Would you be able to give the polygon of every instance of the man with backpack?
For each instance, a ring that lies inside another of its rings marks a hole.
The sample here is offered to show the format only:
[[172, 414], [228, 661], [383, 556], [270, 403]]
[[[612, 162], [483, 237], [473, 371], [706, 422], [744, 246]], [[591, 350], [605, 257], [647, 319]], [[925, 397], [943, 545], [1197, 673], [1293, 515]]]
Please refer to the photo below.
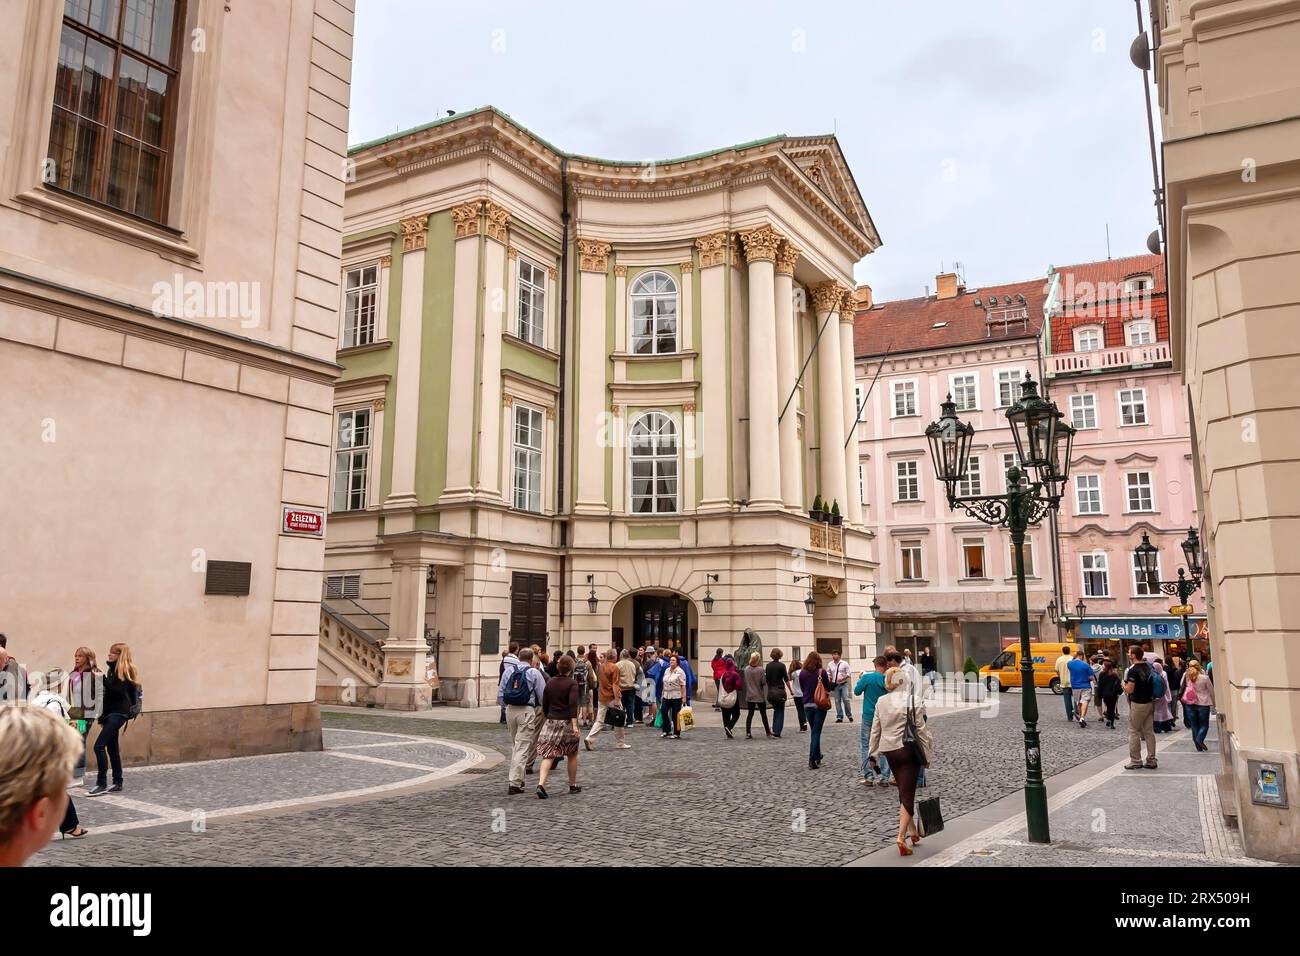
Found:
[[505, 668], [500, 681], [497, 698], [498, 704], [505, 707], [508, 727], [512, 742], [508, 795], [522, 794], [525, 771], [540, 726], [542, 700], [545, 687], [545, 680], [540, 670], [533, 666], [533, 651], [529, 648], [520, 649], [517, 658], [507, 654]]
[[[1124, 678], [1124, 688], [1129, 700], [1129, 740], [1130, 760], [1124, 769], [1157, 769], [1156, 744], [1153, 722], [1157, 675], [1152, 667], [1145, 661], [1143, 648], [1139, 645], [1133, 645], [1128, 648], [1130, 664]], [[1142, 762], [1142, 746], [1145, 740], [1147, 754], [1146, 763]], [[1163, 697], [1163, 689], [1159, 695]]]

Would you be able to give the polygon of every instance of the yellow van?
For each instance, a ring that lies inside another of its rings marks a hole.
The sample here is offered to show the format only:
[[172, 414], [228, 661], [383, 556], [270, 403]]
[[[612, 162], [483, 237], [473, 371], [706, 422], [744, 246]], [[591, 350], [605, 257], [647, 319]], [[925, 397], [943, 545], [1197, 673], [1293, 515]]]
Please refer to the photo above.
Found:
[[[1034, 642], [1029, 645], [1033, 666], [1035, 687], [1046, 687], [1056, 694], [1061, 693], [1060, 683], [1055, 667], [1056, 662], [1063, 652], [1072, 656], [1080, 649], [1078, 644], [1066, 642]], [[1022, 686], [1021, 665], [1021, 645], [1017, 643], [1006, 648], [989, 664], [980, 669], [981, 680], [991, 687], [992, 679], [996, 679], [1003, 693], [1009, 688]]]

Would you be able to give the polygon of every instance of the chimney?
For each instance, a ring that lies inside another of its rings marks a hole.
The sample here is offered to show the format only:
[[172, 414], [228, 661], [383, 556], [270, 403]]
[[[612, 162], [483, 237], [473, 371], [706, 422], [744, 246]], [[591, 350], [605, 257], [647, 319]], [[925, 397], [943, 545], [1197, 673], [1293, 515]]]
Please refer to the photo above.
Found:
[[871, 309], [873, 304], [872, 291], [869, 285], [864, 284], [857, 286], [854, 294], [855, 308], [856, 311], [866, 311]]
[[944, 300], [956, 298], [961, 290], [958, 284], [958, 276], [954, 271], [937, 275], [936, 280], [936, 300]]

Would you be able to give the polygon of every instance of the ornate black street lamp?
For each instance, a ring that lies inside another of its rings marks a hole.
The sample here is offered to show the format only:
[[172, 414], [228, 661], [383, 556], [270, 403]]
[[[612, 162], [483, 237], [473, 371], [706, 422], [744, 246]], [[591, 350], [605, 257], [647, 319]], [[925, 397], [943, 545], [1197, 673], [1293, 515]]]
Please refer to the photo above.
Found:
[[1188, 602], [1192, 594], [1199, 590], [1202, 584], [1201, 547], [1198, 534], [1195, 528], [1191, 527], [1187, 538], [1181, 544], [1187, 568], [1179, 567], [1176, 581], [1160, 581], [1158, 575], [1158, 561], [1159, 549], [1151, 544], [1147, 533], [1143, 531], [1141, 543], [1133, 549], [1140, 572], [1144, 575], [1149, 590], [1153, 592], [1157, 590], [1165, 594], [1178, 597], [1183, 633], [1187, 651], [1187, 659], [1191, 660], [1195, 653], [1193, 638], [1189, 630], [1188, 611]]
[[598, 607], [598, 601], [594, 589], [594, 574], [587, 574], [587, 581], [590, 586], [590, 593], [587, 601], [590, 614], [596, 614]]
[[1008, 527], [1013, 547], [1018, 599], [1026, 776], [1025, 793], [1028, 838], [1031, 843], [1050, 844], [1046, 789], [1043, 778], [1040, 741], [1029, 630], [1029, 619], [1023, 559], [1026, 528], [1040, 521], [1049, 510], [1057, 510], [1067, 482], [1074, 431], [1054, 404], [1038, 395], [1037, 384], [1027, 375], [1021, 386], [1021, 398], [1006, 411], [1020, 464], [1007, 469], [1006, 494], [958, 496], [956, 485], [967, 477], [974, 427], [958, 420], [951, 396], [941, 406], [941, 418], [926, 429], [937, 477], [944, 483], [950, 509], [962, 508], [967, 514], [991, 526]]
[[717, 583], [720, 579], [720, 575], [715, 573], [706, 573], [706, 594], [702, 600], [703, 607], [706, 614], [711, 614], [715, 603], [715, 600], [711, 593], [710, 583]]
[[795, 584], [802, 580], [809, 580], [809, 588], [807, 596], [803, 602], [808, 615], [814, 614], [816, 604], [812, 589], [812, 574], [807, 574], [803, 575], [794, 575], [793, 579]]
[[873, 581], [859, 585], [859, 590], [871, 589], [873, 599], [869, 609], [872, 613], [873, 617], [878, 617], [880, 609], [876, 596], [876, 585]]

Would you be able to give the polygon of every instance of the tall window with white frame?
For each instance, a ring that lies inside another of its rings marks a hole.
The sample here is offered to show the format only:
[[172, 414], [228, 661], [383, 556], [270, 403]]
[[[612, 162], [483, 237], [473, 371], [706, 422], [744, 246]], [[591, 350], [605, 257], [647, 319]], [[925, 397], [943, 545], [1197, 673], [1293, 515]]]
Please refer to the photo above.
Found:
[[1076, 515], [1098, 515], [1102, 513], [1101, 476], [1096, 474], [1076, 474], [1075, 479], [1076, 505]]
[[1020, 386], [1024, 378], [1024, 369], [1000, 369], [996, 374], [998, 408], [1005, 408], [1015, 403], [1020, 397]]
[[660, 271], [651, 271], [638, 276], [631, 289], [631, 324], [630, 347], [633, 354], [661, 354], [677, 352], [678, 287], [672, 277]]
[[1118, 398], [1120, 409], [1121, 426], [1144, 425], [1148, 423], [1146, 401], [1146, 393], [1144, 388], [1135, 388], [1133, 389], [1123, 389], [1118, 392]]
[[[1136, 553], [1130, 553], [1133, 576], [1133, 597], [1159, 597], [1161, 592], [1158, 586], [1153, 588], [1145, 573], [1141, 568], [1141, 560]], [[1156, 557], [1156, 580], [1160, 579], [1159, 562], [1159, 553]]]
[[1069, 396], [1071, 415], [1071, 423], [1075, 429], [1097, 429], [1096, 396], [1090, 393], [1083, 394], [1073, 394]]
[[958, 373], [950, 376], [950, 387], [952, 398], [957, 411], [971, 411], [978, 410], [978, 398], [977, 377], [975, 373]]
[[860, 440], [863, 438], [862, 430], [862, 426], [865, 416], [863, 409], [866, 397], [866, 390], [864, 385], [860, 384], [854, 384], [855, 411], [855, 437]]
[[520, 255], [518, 259], [518, 313], [516, 321], [516, 336], [522, 340], [536, 346], [543, 347], [545, 331], [546, 270], [539, 265]]
[[893, 417], [905, 417], [919, 415], [917, 399], [917, 384], [915, 380], [894, 381], [891, 386], [893, 399]]
[[367, 505], [369, 457], [371, 442], [372, 410], [368, 407], [339, 411], [337, 417], [333, 507], [333, 511], [351, 511], [364, 509]]
[[[1026, 536], [1023, 546], [1023, 553], [1024, 573], [1026, 578], [1031, 578], [1035, 576], [1034, 548], [1032, 538]], [[1016, 572], [1015, 563], [1015, 544], [1008, 540], [1008, 551], [1010, 576], [1014, 577]]]
[[348, 348], [373, 344], [375, 339], [378, 292], [378, 266], [372, 263], [348, 269], [345, 275], [344, 313], [341, 348]]
[[[1004, 452], [1001, 457], [1002, 465], [1001, 474], [1005, 483], [1005, 477], [1010, 468], [1022, 464], [1017, 453], [1013, 452]], [[1031, 484], [1027, 470], [1022, 467], [1021, 469], [1022, 473], [1018, 487], [1023, 490]], [[1006, 490], [1011, 492], [1011, 488], [1009, 485]]]
[[1092, 552], [1080, 554], [1083, 591], [1084, 597], [1109, 597], [1108, 559], [1105, 552]]
[[964, 578], [969, 579], [987, 579], [985, 560], [985, 546], [982, 538], [965, 538], [962, 543], [963, 566]]
[[860, 504], [866, 505], [865, 482], [865, 478], [864, 467], [860, 462], [858, 465], [858, 483]]
[[631, 509], [634, 514], [676, 513], [678, 509], [678, 442], [676, 425], [670, 417], [661, 411], [644, 413], [634, 423], [630, 431], [629, 444], [631, 483]]
[[903, 581], [915, 581], [924, 580], [922, 564], [922, 549], [920, 541], [902, 541], [900, 545], [900, 576]]
[[896, 462], [896, 469], [897, 501], [920, 501], [918, 463], [914, 460]]
[[513, 406], [514, 429], [513, 446], [513, 504], [515, 509], [537, 513], [541, 512], [543, 446], [544, 436], [544, 415], [541, 410], [516, 401]]
[[1125, 475], [1128, 507], [1127, 512], [1153, 512], [1154, 508], [1152, 481], [1150, 472], [1129, 472]]
[[974, 455], [969, 457], [966, 476], [957, 483], [958, 496], [964, 498], [982, 495], [981, 459]]

